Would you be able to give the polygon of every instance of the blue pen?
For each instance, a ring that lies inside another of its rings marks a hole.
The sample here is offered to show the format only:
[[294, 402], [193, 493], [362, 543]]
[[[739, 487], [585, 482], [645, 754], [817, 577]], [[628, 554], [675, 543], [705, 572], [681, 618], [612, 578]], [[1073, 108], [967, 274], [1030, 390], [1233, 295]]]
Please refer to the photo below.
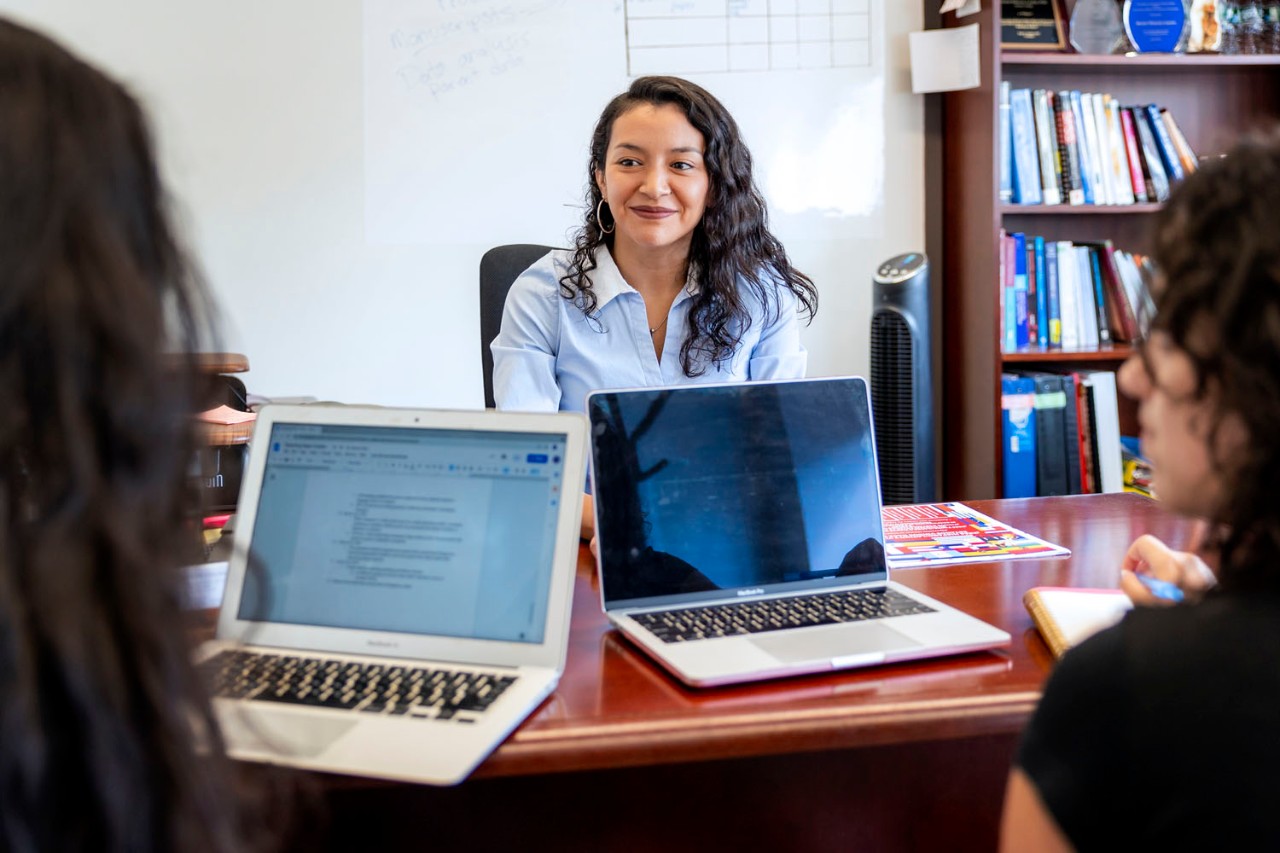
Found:
[[1135, 573], [1139, 581], [1154, 595], [1158, 598], [1180, 603], [1184, 598], [1183, 591], [1174, 584], [1143, 573]]

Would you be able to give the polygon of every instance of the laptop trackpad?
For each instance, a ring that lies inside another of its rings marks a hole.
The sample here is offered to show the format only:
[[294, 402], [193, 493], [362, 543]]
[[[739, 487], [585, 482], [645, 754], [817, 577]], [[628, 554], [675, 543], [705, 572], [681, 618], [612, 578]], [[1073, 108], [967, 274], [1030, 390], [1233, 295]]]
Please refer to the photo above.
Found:
[[356, 719], [319, 717], [237, 707], [224, 710], [219, 716], [225, 740], [231, 748], [250, 752], [304, 758], [315, 758], [355, 725]]
[[865, 623], [834, 627], [813, 631], [796, 631], [751, 639], [755, 645], [781, 661], [790, 663], [837, 658], [881, 652], [894, 652], [918, 647], [922, 644], [881, 623]]

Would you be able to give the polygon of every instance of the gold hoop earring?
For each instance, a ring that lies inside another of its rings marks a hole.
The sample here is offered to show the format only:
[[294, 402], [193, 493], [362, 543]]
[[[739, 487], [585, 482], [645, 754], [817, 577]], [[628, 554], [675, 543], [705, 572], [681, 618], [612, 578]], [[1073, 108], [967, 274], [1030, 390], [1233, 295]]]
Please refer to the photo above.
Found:
[[603, 222], [602, 215], [602, 210], [606, 203], [602, 197], [596, 208], [596, 217], [598, 226], [603, 234], [612, 234], [616, 229], [616, 218], [612, 227], [606, 228]]

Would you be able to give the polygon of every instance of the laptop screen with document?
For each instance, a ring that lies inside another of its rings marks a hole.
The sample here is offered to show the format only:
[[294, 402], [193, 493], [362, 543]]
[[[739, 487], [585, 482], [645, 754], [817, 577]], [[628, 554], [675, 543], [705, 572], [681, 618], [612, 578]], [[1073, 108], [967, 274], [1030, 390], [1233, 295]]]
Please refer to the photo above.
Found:
[[252, 538], [259, 569], [248, 571], [237, 617], [251, 621], [538, 643], [544, 635], [564, 467], [565, 435], [279, 422], [273, 425]]
[[606, 606], [638, 606], [723, 597], [723, 590], [770, 591], [799, 584], [816, 588], [887, 579], [873, 433], [865, 381], [853, 377], [780, 383], [760, 382], [596, 393], [590, 397], [594, 483]]

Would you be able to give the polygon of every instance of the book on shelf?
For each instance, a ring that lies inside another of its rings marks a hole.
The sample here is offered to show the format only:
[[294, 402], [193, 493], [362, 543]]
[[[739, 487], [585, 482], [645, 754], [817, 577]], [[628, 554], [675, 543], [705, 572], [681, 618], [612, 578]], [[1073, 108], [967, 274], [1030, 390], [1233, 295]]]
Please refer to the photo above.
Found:
[[1094, 294], [1098, 337], [1099, 343], [1110, 344], [1112, 339], [1108, 315], [1107, 298], [1106, 291], [1103, 279], [1099, 254], [1093, 246], [1083, 246], [1088, 255], [1090, 272]]
[[1010, 91], [1011, 122], [1012, 180], [1012, 197], [1014, 202], [1020, 204], [1042, 204], [1041, 181], [1039, 170], [1039, 156], [1036, 149], [1034, 122], [1030, 89], [1014, 89]]
[[1127, 158], [1131, 185], [1136, 202], [1141, 203], [1147, 203], [1150, 199], [1147, 189], [1147, 185], [1141, 161], [1141, 156], [1131, 110], [1121, 107], [1119, 111]]
[[1010, 203], [1012, 199], [1012, 167], [1010, 101], [1010, 93], [1011, 87], [1009, 81], [1002, 81], [1000, 88], [999, 117], [1000, 151], [1000, 173], [999, 198], [1002, 203]]
[[1109, 95], [1103, 94], [1102, 99], [1108, 143], [1110, 182], [1113, 192], [1115, 203], [1125, 205], [1132, 204], [1136, 202], [1129, 166], [1129, 159], [1119, 112], [1119, 103]]
[[1012, 293], [1014, 308], [1013, 315], [1016, 347], [1023, 348], [1029, 344], [1028, 287], [1028, 277], [1025, 233], [1015, 232], [1012, 236], [1014, 243], [1014, 284]]
[[1045, 241], [1037, 235], [1037, 247], [1044, 246], [1044, 259], [1048, 328], [1048, 337], [1047, 346], [1057, 347], [1062, 346], [1061, 295], [1059, 288], [1057, 253], [1058, 246], [1057, 241]]
[[1035, 236], [1033, 240], [1033, 249], [1032, 256], [1035, 266], [1035, 290], [1036, 342], [1041, 347], [1048, 347], [1050, 342], [1049, 298], [1047, 280], [1045, 239], [1041, 236]]
[[1179, 158], [1185, 174], [1190, 174], [1197, 170], [1198, 162], [1195, 153], [1187, 142], [1171, 112], [1166, 108], [1160, 108], [1161, 118], [1178, 153]]
[[1037, 89], [1032, 92], [1036, 135], [1036, 140], [1040, 166], [1043, 203], [1047, 205], [1061, 204], [1060, 176], [1061, 168], [1057, 161], [1056, 132], [1051, 108], [1049, 104], [1049, 93], [1043, 89]]
[[1038, 290], [1039, 284], [1037, 262], [1033, 236], [1025, 236], [1025, 248], [1027, 259], [1026, 267], [1028, 320], [1027, 325], [1027, 345], [1034, 346], [1039, 344], [1039, 333]]
[[1080, 441], [1077, 388], [1078, 379], [1075, 373], [1067, 372], [1062, 375], [1062, 387], [1064, 402], [1063, 416], [1064, 422], [1064, 452], [1068, 494], [1083, 494], [1083, 485], [1081, 471]]
[[1154, 104], [1147, 104], [1144, 110], [1146, 118], [1150, 126], [1160, 157], [1162, 166], [1171, 183], [1181, 181], [1185, 176], [1181, 163], [1181, 159], [1168, 132], [1167, 128], [1160, 114], [1160, 108]]
[[1075, 349], [1082, 345], [1079, 324], [1079, 299], [1074, 260], [1074, 246], [1068, 241], [1057, 241], [1056, 251], [1058, 274], [1059, 307], [1061, 331], [1061, 343], [1064, 348]]
[[1078, 141], [1072, 112], [1070, 106], [1070, 97], [1068, 92], [1055, 92], [1052, 97], [1052, 103], [1062, 175], [1062, 194], [1067, 203], [1074, 205], [1083, 204], [1085, 199], [1080, 170]]
[[1119, 622], [1133, 606], [1129, 598], [1118, 589], [1035, 587], [1024, 593], [1023, 602], [1036, 627], [1054, 656], [1058, 659], [1068, 650], [1089, 637]]
[[1170, 190], [1170, 183], [1162, 163], [1150, 124], [1144, 117], [1142, 107], [1128, 108], [1133, 116], [1133, 122], [1138, 142], [1144, 177], [1147, 184], [1147, 193], [1149, 198], [1157, 202], [1167, 201]]
[[[1067, 442], [1065, 417], [1066, 401], [1061, 375], [1044, 372], [1031, 372], [1027, 374], [1033, 382], [1035, 390], [1036, 470], [1036, 496], [1070, 495], [1065, 451]], [[1077, 439], [1072, 435], [1073, 442]]]
[[1001, 273], [1000, 292], [1000, 305], [1003, 333], [1003, 347], [1005, 351], [1011, 351], [1017, 348], [1016, 315], [1014, 291], [1015, 283], [1015, 241], [1012, 235], [1000, 229], [1000, 269]]
[[1095, 461], [1097, 491], [1104, 493], [1117, 493], [1123, 491], [1123, 462], [1121, 449], [1118, 407], [1118, 398], [1115, 373], [1110, 371], [1089, 371], [1080, 373], [1087, 389], [1091, 411], [1091, 424], [1092, 454]]

